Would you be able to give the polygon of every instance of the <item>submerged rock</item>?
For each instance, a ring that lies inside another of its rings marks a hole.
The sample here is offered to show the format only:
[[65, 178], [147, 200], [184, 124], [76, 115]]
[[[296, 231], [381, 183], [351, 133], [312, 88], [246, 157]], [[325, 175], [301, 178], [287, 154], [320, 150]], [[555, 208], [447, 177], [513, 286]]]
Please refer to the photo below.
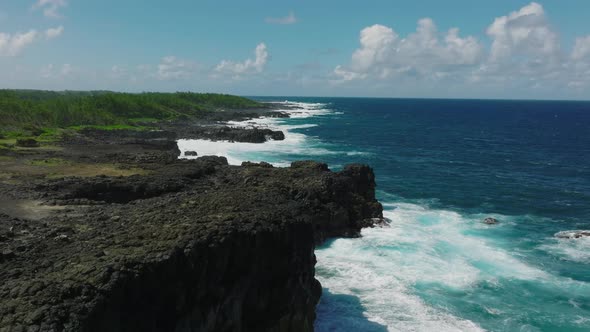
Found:
[[555, 234], [555, 237], [565, 239], [576, 239], [586, 237], [590, 237], [590, 230], [571, 230], [569, 231], [562, 231]]
[[497, 224], [500, 222], [497, 219], [490, 217], [483, 219], [483, 223], [487, 224], [488, 225], [492, 225]]
[[390, 222], [391, 221], [386, 218], [368, 218], [370, 219], [365, 219], [363, 222], [363, 227], [365, 228], [369, 227], [374, 228], [390, 228]]

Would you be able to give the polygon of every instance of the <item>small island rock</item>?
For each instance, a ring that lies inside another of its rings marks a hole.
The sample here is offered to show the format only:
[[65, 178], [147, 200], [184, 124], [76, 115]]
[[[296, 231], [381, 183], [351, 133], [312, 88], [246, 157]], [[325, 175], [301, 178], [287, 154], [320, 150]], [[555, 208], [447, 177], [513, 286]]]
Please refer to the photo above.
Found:
[[497, 219], [490, 217], [483, 219], [483, 223], [487, 224], [488, 225], [494, 225], [499, 223], [499, 221]]
[[577, 239], [585, 237], [590, 237], [590, 230], [572, 230], [568, 231], [565, 231], [559, 232], [555, 234], [555, 237], [565, 239]]

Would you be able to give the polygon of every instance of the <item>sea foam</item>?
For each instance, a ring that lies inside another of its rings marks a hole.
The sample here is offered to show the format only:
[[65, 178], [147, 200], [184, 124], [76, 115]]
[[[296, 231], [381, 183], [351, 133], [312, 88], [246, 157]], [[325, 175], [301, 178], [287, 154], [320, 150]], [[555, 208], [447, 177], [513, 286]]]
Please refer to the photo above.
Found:
[[[489, 226], [481, 223], [481, 215], [467, 215], [452, 211], [431, 208], [426, 204], [416, 204], [404, 202], [384, 202], [384, 216], [390, 220], [390, 228], [363, 229], [361, 239], [337, 239], [316, 251], [318, 260], [317, 277], [328, 292], [326, 299], [322, 298], [318, 311], [317, 331], [345, 330], [342, 324], [365, 325], [367, 321], [383, 326], [389, 331], [481, 331], [485, 329], [466, 318], [462, 318], [463, 313], [450, 311], [446, 301], [462, 293], [464, 305], [474, 305], [474, 310], [485, 311], [488, 315], [497, 316], [498, 320], [513, 319], [520, 314], [505, 310], [506, 297], [499, 297], [495, 290], [502, 289], [516, 299], [527, 295], [528, 284], [547, 292], [556, 292], [571, 299], [590, 293], [590, 284], [552, 274], [521, 259], [518, 253], [511, 252], [497, 245], [491, 240], [497, 227], [513, 227], [512, 222], [506, 222], [501, 226]], [[338, 300], [345, 295], [357, 300], [359, 305], [349, 305], [355, 302]], [[520, 321], [511, 321], [507, 329], [523, 326]], [[526, 321], [528, 313], [522, 313], [522, 319]], [[480, 234], [487, 229], [488, 234], [479, 236], [473, 234]], [[502, 220], [510, 220], [510, 216], [501, 216]]]
[[[285, 139], [280, 141], [271, 140], [261, 144], [240, 142], [200, 140], [190, 140], [182, 139], [178, 141], [178, 146], [181, 152], [180, 158], [192, 159], [198, 156], [186, 156], [185, 151], [195, 151], [200, 156], [208, 155], [225, 156], [231, 165], [239, 165], [244, 161], [260, 162], [264, 161], [269, 162], [275, 166], [282, 167], [290, 165], [292, 155], [318, 156], [338, 153], [332, 150], [323, 148], [318, 144], [314, 144], [314, 139], [304, 134], [292, 130], [311, 128], [317, 126], [316, 124], [289, 124], [288, 119], [268, 117], [263, 117], [242, 121], [228, 121], [228, 125], [233, 127], [248, 128], [268, 128], [274, 130], [281, 130], [285, 135]], [[293, 102], [288, 101], [284, 103], [288, 108], [276, 110], [279, 112], [288, 113], [291, 119], [301, 119], [331, 114], [332, 111], [327, 108], [328, 104]]]

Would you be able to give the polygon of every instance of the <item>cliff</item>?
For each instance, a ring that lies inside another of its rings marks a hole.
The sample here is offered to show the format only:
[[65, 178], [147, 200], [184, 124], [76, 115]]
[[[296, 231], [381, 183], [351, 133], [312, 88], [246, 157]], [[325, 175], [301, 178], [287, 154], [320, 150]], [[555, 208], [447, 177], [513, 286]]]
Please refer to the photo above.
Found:
[[274, 168], [267, 164], [246, 163], [240, 167], [229, 166], [223, 157], [205, 157], [192, 161], [176, 160], [163, 150], [166, 144], [138, 146], [136, 141], [126, 150], [125, 146], [94, 146], [91, 152], [70, 146], [65, 152], [53, 152], [52, 156], [67, 159], [99, 161], [114, 159], [130, 171], [141, 165], [142, 171], [130, 176], [94, 176], [0, 182], [0, 331], [312, 331], [316, 305], [321, 294], [321, 285], [314, 278], [314, 246], [330, 236], [359, 236], [361, 227], [370, 226], [382, 214], [381, 205], [375, 200], [373, 171], [366, 165], [350, 165], [340, 172], [332, 172], [323, 164], [312, 162], [297, 162], [288, 168]]

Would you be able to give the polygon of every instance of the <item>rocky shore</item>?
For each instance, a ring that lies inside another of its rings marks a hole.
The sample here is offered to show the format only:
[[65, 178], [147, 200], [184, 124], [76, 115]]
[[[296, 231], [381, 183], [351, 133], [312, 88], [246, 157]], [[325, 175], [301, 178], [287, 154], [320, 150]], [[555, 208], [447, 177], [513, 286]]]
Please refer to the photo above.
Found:
[[245, 163], [241, 166], [229, 166], [224, 157], [201, 157], [195, 160], [179, 160], [175, 140], [180, 137], [218, 139], [254, 142], [280, 138], [280, 132], [252, 129], [167, 124], [157, 131], [109, 131], [87, 130], [54, 146], [26, 147], [0, 152], [0, 331], [312, 331], [316, 307], [322, 288], [314, 277], [315, 247], [329, 237], [358, 237], [362, 228], [371, 226], [382, 218], [382, 208], [375, 198], [375, 178], [370, 167], [363, 165], [349, 165], [340, 172], [331, 172], [325, 164], [308, 161], [296, 162], [287, 168], [275, 168], [268, 164]]

